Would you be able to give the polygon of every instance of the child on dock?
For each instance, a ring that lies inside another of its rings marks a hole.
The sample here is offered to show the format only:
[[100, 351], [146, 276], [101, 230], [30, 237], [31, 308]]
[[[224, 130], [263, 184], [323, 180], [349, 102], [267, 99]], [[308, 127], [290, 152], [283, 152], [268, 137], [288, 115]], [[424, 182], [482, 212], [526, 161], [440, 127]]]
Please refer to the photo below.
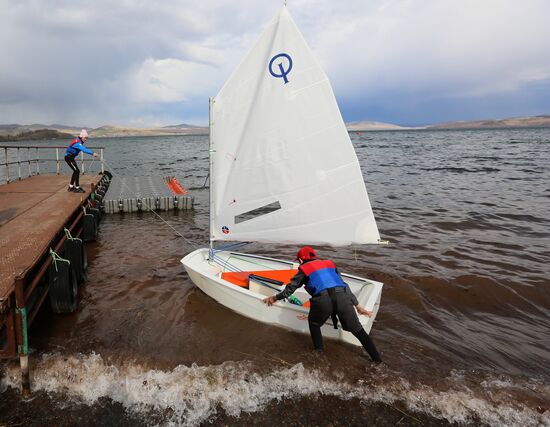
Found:
[[89, 136], [87, 130], [82, 129], [79, 136], [74, 139], [67, 148], [65, 154], [65, 161], [73, 171], [68, 189], [71, 192], [83, 193], [86, 191], [79, 186], [79, 179], [80, 171], [76, 162], [75, 159], [81, 151], [87, 154], [92, 155], [95, 157], [99, 157], [99, 155], [84, 147], [84, 143], [88, 140]]

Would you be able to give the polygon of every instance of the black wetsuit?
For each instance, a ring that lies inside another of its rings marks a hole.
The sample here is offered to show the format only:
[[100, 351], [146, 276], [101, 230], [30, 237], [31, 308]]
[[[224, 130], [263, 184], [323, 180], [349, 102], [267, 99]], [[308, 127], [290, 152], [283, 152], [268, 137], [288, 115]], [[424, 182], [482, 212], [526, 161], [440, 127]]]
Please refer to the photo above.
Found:
[[80, 171], [74, 157], [72, 156], [67, 155], [66, 154], [65, 159], [66, 162], [73, 171], [71, 178], [70, 184], [79, 187], [79, 179]]
[[[309, 299], [311, 304], [308, 319], [309, 327], [315, 350], [323, 351], [323, 341], [321, 331], [321, 327], [331, 316], [336, 315], [341, 324], [343, 329], [352, 333], [361, 343], [374, 362], [381, 362], [380, 356], [373, 342], [360, 323], [355, 308], [358, 303], [357, 299], [347, 284], [345, 287], [337, 287], [325, 290]], [[296, 273], [284, 290], [275, 296], [278, 301], [287, 298], [292, 294], [300, 287], [308, 283], [309, 277], [300, 270]]]

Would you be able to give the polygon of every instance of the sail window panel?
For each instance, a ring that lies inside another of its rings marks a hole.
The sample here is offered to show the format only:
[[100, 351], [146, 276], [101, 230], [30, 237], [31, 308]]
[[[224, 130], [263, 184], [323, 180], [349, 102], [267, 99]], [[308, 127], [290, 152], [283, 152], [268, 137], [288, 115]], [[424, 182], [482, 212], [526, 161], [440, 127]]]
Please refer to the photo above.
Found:
[[281, 209], [281, 205], [279, 201], [274, 202], [244, 213], [238, 215], [234, 217], [234, 223], [237, 224], [254, 219]]

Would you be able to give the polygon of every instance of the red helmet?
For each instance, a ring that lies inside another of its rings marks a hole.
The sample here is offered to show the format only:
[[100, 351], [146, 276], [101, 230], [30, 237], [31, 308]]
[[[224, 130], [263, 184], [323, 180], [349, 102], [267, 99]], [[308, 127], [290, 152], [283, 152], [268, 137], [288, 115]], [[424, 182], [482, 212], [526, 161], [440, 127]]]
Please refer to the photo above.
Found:
[[297, 252], [296, 259], [304, 261], [309, 260], [315, 259], [318, 257], [317, 256], [313, 248], [306, 246], [304, 246]]

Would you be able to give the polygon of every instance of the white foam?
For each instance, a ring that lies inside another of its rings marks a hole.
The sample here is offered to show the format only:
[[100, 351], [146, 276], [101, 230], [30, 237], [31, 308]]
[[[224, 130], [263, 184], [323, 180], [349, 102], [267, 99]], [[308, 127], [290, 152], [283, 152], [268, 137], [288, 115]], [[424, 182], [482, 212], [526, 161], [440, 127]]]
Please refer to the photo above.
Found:
[[[100, 397], [108, 397], [132, 411], [143, 413], [169, 410], [172, 415], [166, 424], [196, 425], [211, 417], [220, 408], [231, 416], [262, 410], [269, 402], [287, 397], [325, 395], [335, 396], [344, 399], [355, 397], [363, 400], [390, 403], [401, 400], [411, 409], [453, 422], [469, 422], [476, 420], [492, 425], [527, 426], [550, 426], [550, 418], [547, 413], [542, 415], [531, 409], [491, 398], [477, 396], [469, 389], [437, 392], [426, 386], [413, 385], [402, 379], [386, 379], [380, 384], [368, 386], [363, 382], [352, 384], [330, 378], [319, 370], [307, 369], [301, 364], [278, 369], [262, 375], [258, 374], [249, 362], [228, 362], [213, 366], [179, 366], [169, 371], [151, 370], [136, 364], [117, 366], [105, 363], [101, 355], [93, 353], [89, 355], [80, 354], [68, 356], [46, 354], [34, 364], [32, 381], [33, 389], [62, 394], [90, 405], [94, 405]], [[10, 365], [0, 383], [0, 390], [10, 387], [20, 388], [19, 370], [16, 365]]]

